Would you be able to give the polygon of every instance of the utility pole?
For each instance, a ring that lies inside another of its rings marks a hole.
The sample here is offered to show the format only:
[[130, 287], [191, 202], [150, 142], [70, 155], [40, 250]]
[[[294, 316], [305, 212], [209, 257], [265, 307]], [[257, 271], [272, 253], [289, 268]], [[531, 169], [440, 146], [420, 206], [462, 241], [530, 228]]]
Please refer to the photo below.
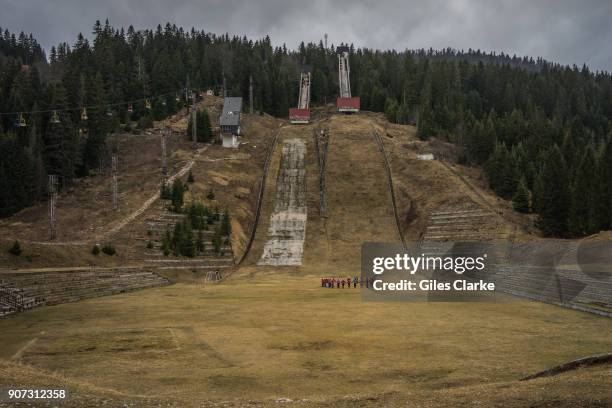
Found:
[[49, 234], [50, 240], [54, 240], [56, 237], [56, 211], [57, 199], [58, 179], [58, 175], [49, 175], [48, 178], [49, 204]]
[[223, 96], [224, 98], [227, 97], [226, 80], [225, 75], [223, 70]]
[[169, 133], [168, 129], [167, 128], [161, 132], [161, 143], [162, 165], [162, 174], [164, 178], [164, 180], [168, 173], [167, 162], [166, 140], [167, 133]]
[[113, 152], [112, 157], [112, 202], [113, 210], [118, 210], [118, 197], [117, 174], [117, 154]]
[[328, 35], [326, 32], [324, 35], [324, 45], [326, 52], [327, 50], [328, 39]]
[[185, 105], [187, 109], [187, 113], [189, 113], [189, 76], [187, 73], [186, 77], [185, 88]]
[[250, 106], [250, 114], [253, 114], [253, 82], [252, 73], [250, 76], [249, 90]]
[[195, 96], [192, 92], [193, 103], [192, 122], [192, 136], [193, 148], [196, 149], [197, 147], [197, 112], [196, 105]]

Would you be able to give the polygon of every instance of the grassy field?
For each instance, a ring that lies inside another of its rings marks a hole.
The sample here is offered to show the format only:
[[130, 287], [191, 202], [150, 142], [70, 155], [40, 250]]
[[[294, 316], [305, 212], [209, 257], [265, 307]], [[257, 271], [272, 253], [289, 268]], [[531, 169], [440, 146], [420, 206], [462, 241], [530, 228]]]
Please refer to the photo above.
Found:
[[[247, 268], [225, 285], [178, 284], [168, 287], [34, 310], [0, 322], [0, 357], [61, 374], [78, 381], [132, 396], [149, 396], [166, 400], [272, 400], [282, 397], [324, 402], [351, 395], [357, 398], [390, 393], [398, 399], [416, 393], [422, 397], [463, 387], [514, 381], [525, 375], [577, 357], [609, 351], [612, 347], [612, 321], [606, 319], [533, 302], [514, 302], [505, 304], [410, 303], [362, 302], [359, 289], [335, 290], [321, 288], [316, 275], [298, 276], [273, 270], [263, 270], [252, 276]], [[594, 393], [598, 381], [606, 381], [606, 377], [595, 377], [595, 383], [589, 385]]]
[[[246, 121], [253, 135], [239, 152], [213, 147], [197, 162], [193, 171], [196, 181], [189, 193], [200, 198], [212, 189], [233, 214], [235, 247], [240, 251], [252, 226], [254, 201], [267, 144], [278, 129], [280, 137], [303, 137], [307, 146], [306, 164], [308, 215], [303, 267], [296, 268], [254, 267], [265, 243], [280, 159], [278, 145], [272, 158], [258, 231], [247, 263], [221, 284], [202, 284], [201, 274], [184, 270], [170, 275], [181, 283], [166, 287], [36, 309], [0, 321], [0, 386], [21, 385], [64, 386], [73, 391], [72, 406], [122, 406], [126, 400], [137, 406], [244, 406], [277, 405], [284, 397], [302, 406], [498, 406], [502, 407], [612, 406], [610, 365], [582, 369], [551, 378], [519, 382], [522, 377], [572, 359], [612, 351], [612, 320], [540, 303], [517, 300], [505, 303], [362, 302], [360, 289], [322, 289], [320, 277], [359, 275], [361, 242], [367, 241], [398, 242], [382, 159], [371, 133], [374, 128], [385, 136], [406, 236], [415, 240], [422, 234], [429, 212], [446, 203], [474, 202], [499, 206], [499, 224], [504, 228], [523, 224], [524, 218], [515, 220], [507, 207], [484, 190], [477, 195], [440, 163], [416, 161], [415, 156], [431, 147], [415, 140], [414, 128], [383, 123], [382, 115], [366, 114], [351, 117], [334, 115], [308, 127], [282, 126], [270, 117], [252, 117]], [[327, 166], [327, 194], [329, 218], [318, 217], [318, 174], [312, 132], [317, 126], [328, 127], [331, 133]], [[69, 245], [52, 260], [43, 251], [33, 264], [94, 263]], [[118, 234], [126, 247], [143, 223], [142, 219]], [[6, 238], [18, 227], [2, 225]], [[478, 187], [478, 173], [469, 178]]]

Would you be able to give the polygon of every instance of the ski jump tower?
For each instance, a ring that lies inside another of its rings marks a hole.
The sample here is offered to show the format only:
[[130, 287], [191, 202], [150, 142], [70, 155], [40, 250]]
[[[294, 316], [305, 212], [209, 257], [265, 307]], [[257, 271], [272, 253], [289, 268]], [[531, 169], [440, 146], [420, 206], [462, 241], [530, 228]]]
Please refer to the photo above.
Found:
[[337, 99], [337, 105], [338, 111], [347, 113], [358, 112], [360, 108], [360, 97], [351, 97], [350, 78], [349, 53], [349, 46], [340, 46], [336, 48], [339, 62], [339, 81], [340, 95]]
[[309, 107], [311, 82], [311, 68], [307, 65], [303, 65], [301, 69], [299, 95], [298, 104], [298, 108], [290, 108], [289, 115], [290, 122], [294, 124], [302, 124], [309, 123], [310, 119], [310, 111]]

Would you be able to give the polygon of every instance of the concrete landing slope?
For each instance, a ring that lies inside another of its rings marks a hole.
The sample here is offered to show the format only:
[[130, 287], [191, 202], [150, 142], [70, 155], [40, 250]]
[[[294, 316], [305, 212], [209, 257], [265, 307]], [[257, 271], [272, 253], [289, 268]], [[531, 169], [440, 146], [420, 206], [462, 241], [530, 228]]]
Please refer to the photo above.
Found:
[[307, 218], [306, 193], [306, 176], [305, 165], [306, 145], [303, 139], [297, 138], [291, 138], [282, 141], [282, 153], [276, 186], [276, 196], [274, 209], [271, 215], [268, 230], [268, 237], [263, 249], [263, 253], [257, 265], [288, 266], [298, 266], [302, 264], [302, 260]]

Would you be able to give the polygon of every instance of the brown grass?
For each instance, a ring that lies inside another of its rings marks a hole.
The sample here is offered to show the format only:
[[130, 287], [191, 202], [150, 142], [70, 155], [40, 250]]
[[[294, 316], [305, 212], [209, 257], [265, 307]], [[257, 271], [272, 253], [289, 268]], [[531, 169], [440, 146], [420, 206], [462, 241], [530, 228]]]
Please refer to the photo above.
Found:
[[[38, 309], [0, 322], [0, 358], [9, 359], [33, 339], [38, 339], [21, 352], [20, 362], [49, 371], [56, 371], [69, 378], [98, 387], [130, 395], [146, 395], [164, 400], [271, 400], [282, 397], [320, 401], [337, 400], [348, 394], [363, 399], [373, 395], [392, 394], [397, 401], [417, 394], [421, 402], [433, 397], [452, 406], [450, 395], [460, 395], [463, 400], [472, 401], [475, 397], [467, 390], [487, 384], [494, 388], [563, 361], [610, 350], [611, 320], [537, 303], [513, 302], [504, 304], [363, 302], [358, 290], [332, 290], [319, 288], [318, 268], [303, 272], [314, 274], [297, 278], [277, 270], [250, 278], [248, 269], [224, 285], [211, 286], [178, 284], [174, 286]], [[605, 379], [593, 376], [582, 385], [584, 399]], [[474, 388], [486, 398], [500, 398], [486, 389]], [[520, 387], [529, 388], [531, 384], [521, 383]]]

